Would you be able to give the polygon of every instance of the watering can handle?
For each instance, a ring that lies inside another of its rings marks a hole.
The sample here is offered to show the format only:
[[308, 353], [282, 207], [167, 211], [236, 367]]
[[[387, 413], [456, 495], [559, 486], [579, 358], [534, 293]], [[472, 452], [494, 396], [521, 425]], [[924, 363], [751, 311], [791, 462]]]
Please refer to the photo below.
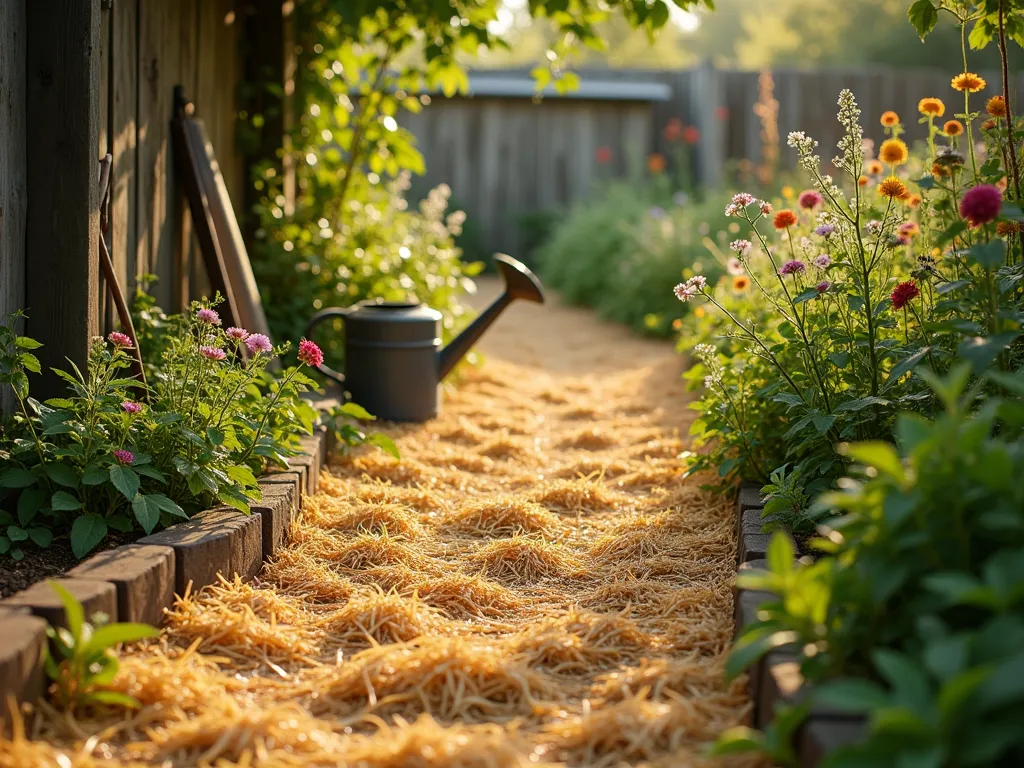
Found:
[[[310, 320], [307, 326], [304, 334], [305, 338], [311, 338], [313, 329], [323, 321], [337, 317], [345, 318], [349, 312], [349, 308], [329, 308], [316, 313]], [[319, 372], [342, 385], [344, 385], [345, 377], [342, 373], [336, 371], [324, 364], [317, 366]]]

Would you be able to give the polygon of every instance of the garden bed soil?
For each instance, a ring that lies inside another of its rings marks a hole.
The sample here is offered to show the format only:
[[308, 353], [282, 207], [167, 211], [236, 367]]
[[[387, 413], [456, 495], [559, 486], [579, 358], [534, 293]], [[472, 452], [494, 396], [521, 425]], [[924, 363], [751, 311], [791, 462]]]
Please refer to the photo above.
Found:
[[[43, 580], [62, 576], [81, 562], [74, 554], [68, 538], [57, 538], [49, 547], [42, 549], [33, 547], [26, 550], [24, 558], [18, 562], [6, 555], [0, 563], [0, 599], [6, 598]], [[142, 530], [129, 532], [111, 531], [95, 549], [90, 552], [89, 556], [127, 544], [133, 543], [146, 535]]]

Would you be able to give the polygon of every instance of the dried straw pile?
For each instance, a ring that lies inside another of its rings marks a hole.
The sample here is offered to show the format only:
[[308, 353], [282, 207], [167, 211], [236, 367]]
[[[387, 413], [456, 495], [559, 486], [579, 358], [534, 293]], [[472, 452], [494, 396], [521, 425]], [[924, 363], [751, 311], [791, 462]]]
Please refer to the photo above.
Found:
[[369, 452], [335, 463], [293, 530], [292, 543], [250, 584], [227, 581], [179, 600], [159, 641], [129, 651], [114, 686], [139, 698], [144, 707], [129, 717], [99, 713], [74, 721], [45, 709], [0, 745], [0, 768], [43, 766], [145, 766], [436, 768], [524, 768], [528, 766], [705, 765], [701, 750], [723, 729], [743, 721], [748, 710], [744, 683], [724, 684], [723, 663], [731, 633], [734, 542], [726, 506], [680, 475], [680, 394], [676, 388], [652, 393], [643, 371], [565, 380], [493, 362], [449, 393], [444, 416], [425, 426], [393, 427], [404, 461]]

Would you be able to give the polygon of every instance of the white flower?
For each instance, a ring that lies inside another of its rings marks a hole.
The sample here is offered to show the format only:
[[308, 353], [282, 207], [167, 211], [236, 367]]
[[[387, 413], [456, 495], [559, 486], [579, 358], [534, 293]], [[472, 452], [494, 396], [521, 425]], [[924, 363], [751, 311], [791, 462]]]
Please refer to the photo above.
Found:
[[752, 247], [752, 243], [748, 240], [744, 239], [738, 239], [731, 242], [729, 246], [732, 251], [742, 256], [746, 256], [750, 251]]

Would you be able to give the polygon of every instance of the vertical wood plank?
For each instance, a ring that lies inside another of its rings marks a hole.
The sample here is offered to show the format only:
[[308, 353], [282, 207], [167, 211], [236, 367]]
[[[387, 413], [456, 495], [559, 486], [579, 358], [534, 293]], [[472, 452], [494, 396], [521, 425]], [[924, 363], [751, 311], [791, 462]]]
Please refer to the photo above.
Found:
[[[38, 353], [44, 370], [66, 366], [65, 356], [84, 369], [90, 338], [98, 332], [98, 238], [99, 234], [97, 149], [99, 141], [100, 18], [100, 0], [58, 0], [27, 4], [27, 165], [29, 206], [26, 223], [26, 258], [31, 267], [26, 276], [26, 299], [31, 314], [27, 330], [45, 345]], [[40, 379], [35, 391], [40, 400], [64, 392], [64, 382], [48, 374]]]
[[[0, 318], [22, 308], [25, 300], [25, 233], [27, 198], [26, 155], [26, 17], [25, 4], [20, 2], [0, 3]], [[0, 394], [0, 413], [10, 413], [14, 406], [14, 397], [5, 386]]]
[[111, 130], [113, 159], [109, 242], [116, 273], [128, 297], [134, 295], [137, 279], [137, 247], [136, 227], [137, 195], [137, 155], [138, 70], [139, 52], [137, 36], [138, 0], [119, 0], [113, 5], [112, 49]]
[[[184, 308], [188, 305], [196, 281], [191, 276], [197, 273], [194, 265], [201, 262], [193, 236], [192, 224], [182, 185], [176, 175], [176, 165], [169, 155], [167, 179], [167, 199], [172, 202], [169, 226], [172, 236], [172, 264], [169, 271], [173, 274], [174, 286], [172, 301], [176, 307]], [[177, 13], [177, 69], [172, 86], [181, 84], [186, 92], [186, 97], [191, 97], [198, 82], [199, 58], [199, 11], [195, 0], [180, 2]], [[169, 122], [173, 117], [173, 103], [172, 110], [167, 116]], [[174, 149], [169, 142], [168, 153]]]

